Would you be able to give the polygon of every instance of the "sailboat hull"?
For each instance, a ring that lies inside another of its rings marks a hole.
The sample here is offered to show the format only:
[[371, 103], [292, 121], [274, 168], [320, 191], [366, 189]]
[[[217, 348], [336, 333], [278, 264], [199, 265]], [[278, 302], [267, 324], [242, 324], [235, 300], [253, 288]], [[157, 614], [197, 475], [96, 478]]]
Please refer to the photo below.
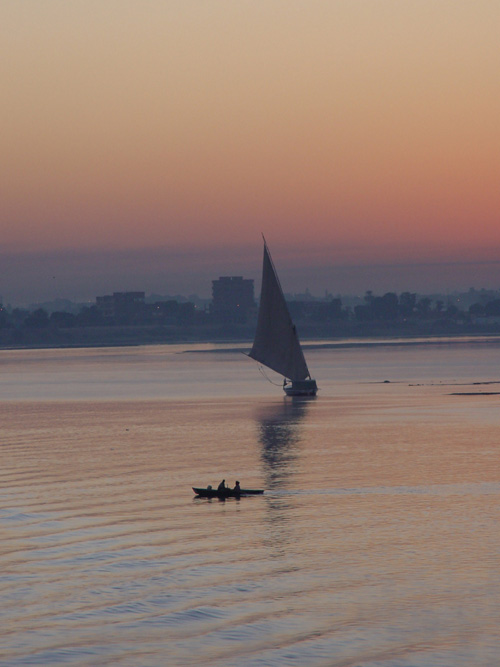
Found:
[[285, 384], [283, 388], [285, 392], [288, 396], [315, 396], [317, 392], [317, 382], [313, 379], [308, 379], [304, 380], [296, 381], [291, 381], [291, 383]]

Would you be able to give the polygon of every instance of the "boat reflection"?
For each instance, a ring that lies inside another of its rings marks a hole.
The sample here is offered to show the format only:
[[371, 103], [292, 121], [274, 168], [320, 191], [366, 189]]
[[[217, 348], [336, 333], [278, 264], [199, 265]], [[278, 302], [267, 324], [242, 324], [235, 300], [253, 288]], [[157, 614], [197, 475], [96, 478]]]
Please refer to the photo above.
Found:
[[308, 403], [315, 398], [294, 397], [284, 399], [280, 402], [264, 408], [260, 408], [257, 414], [257, 419], [259, 430], [259, 439], [262, 445], [261, 456], [264, 470], [265, 488], [269, 490], [282, 490], [286, 488], [294, 472], [294, 465], [298, 455], [298, 449], [300, 442], [300, 434], [298, 426], [305, 416], [308, 408]]
[[294, 508], [293, 493], [287, 493], [298, 465], [301, 439], [299, 425], [307, 413], [309, 401], [315, 398], [289, 397], [280, 402], [260, 408], [256, 416], [261, 446], [261, 457], [266, 493], [265, 498], [269, 531], [266, 541], [272, 557], [283, 557], [294, 540], [293, 535], [293, 516]]

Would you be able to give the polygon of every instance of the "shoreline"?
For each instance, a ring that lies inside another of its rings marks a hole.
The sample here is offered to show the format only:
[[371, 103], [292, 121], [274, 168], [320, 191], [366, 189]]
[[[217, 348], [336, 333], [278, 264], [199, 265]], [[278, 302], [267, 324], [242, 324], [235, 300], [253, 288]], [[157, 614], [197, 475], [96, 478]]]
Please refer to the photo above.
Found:
[[[207, 345], [222, 346], [215, 349], [184, 350], [189, 353], [198, 354], [232, 352], [248, 352], [252, 345], [252, 338], [243, 339], [236, 337], [223, 338], [219, 336], [212, 338], [201, 337], [197, 338], [180, 336], [161, 340], [130, 340], [126, 339], [116, 340], [103, 339], [99, 340], [47, 341], [33, 341], [15, 344], [4, 344], [0, 341], [0, 351], [56, 350], [113, 348], [163, 346], [186, 346]], [[303, 338], [300, 343], [304, 349], [347, 349], [356, 347], [365, 348], [386, 346], [397, 347], [408, 347], [422, 345], [490, 344], [500, 342], [500, 333], [496, 332], [465, 332], [453, 334], [417, 334], [369, 335], [329, 337], [319, 337]]]

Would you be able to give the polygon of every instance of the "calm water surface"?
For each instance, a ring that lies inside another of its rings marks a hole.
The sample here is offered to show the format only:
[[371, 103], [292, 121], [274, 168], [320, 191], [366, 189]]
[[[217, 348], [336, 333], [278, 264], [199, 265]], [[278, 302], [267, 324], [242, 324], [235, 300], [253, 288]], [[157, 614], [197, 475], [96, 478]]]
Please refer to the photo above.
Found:
[[[322, 390], [316, 400], [291, 400], [259, 374], [258, 366], [237, 349], [202, 346], [0, 352], [0, 638], [0, 665], [303, 665], [416, 667], [497, 666], [500, 654], [500, 413], [500, 343], [486, 340], [451, 344], [360, 346], [309, 349], [305, 354]], [[217, 484], [221, 479], [267, 489], [264, 496], [223, 502], [194, 499], [191, 485]]]

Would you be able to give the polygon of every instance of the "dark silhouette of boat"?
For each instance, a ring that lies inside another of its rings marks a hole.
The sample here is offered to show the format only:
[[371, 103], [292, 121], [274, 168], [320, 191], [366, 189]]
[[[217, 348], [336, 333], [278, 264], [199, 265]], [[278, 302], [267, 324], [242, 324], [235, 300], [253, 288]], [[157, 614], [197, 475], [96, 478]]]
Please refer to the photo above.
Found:
[[202, 488], [198, 487], [192, 487], [193, 491], [198, 497], [211, 498], [232, 498], [230, 497], [238, 498], [246, 496], [259, 495], [264, 493], [264, 489], [244, 489], [236, 490], [228, 488], [218, 490], [217, 488], [207, 487]]
[[248, 356], [283, 376], [283, 389], [288, 396], [315, 396], [317, 392], [317, 383], [311, 376], [305, 359], [295, 326], [291, 318], [285, 298], [268, 248], [264, 237], [264, 249], [262, 283], [258, 318], [255, 336], [252, 348]]

